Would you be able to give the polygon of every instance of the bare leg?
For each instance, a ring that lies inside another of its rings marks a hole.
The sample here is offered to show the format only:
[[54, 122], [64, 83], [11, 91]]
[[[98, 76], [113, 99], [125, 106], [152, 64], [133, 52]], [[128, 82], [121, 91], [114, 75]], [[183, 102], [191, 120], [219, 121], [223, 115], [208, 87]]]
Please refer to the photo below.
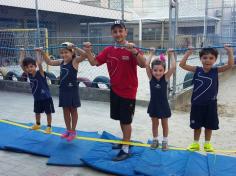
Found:
[[47, 116], [47, 125], [51, 127], [52, 118], [51, 113], [50, 114], [46, 114]]
[[75, 131], [76, 129], [78, 119], [78, 115], [77, 108], [75, 108], [71, 107], [70, 110], [71, 115], [72, 119], [72, 130]]
[[121, 124], [120, 122], [121, 129], [123, 133], [123, 140], [129, 142], [131, 138], [132, 127], [131, 124]]
[[67, 107], [63, 107], [64, 118], [67, 130], [71, 130], [71, 119], [70, 112], [70, 108]]
[[36, 124], [40, 125], [40, 121], [41, 117], [40, 113], [36, 113], [35, 115], [36, 119]]
[[163, 132], [163, 137], [168, 137], [169, 128], [168, 127], [168, 118], [165, 118], [161, 120], [162, 124]]
[[194, 129], [194, 141], [199, 141], [201, 133], [201, 128], [199, 129]]
[[158, 133], [159, 119], [155, 117], [150, 119], [152, 119], [152, 129], [153, 137], [156, 138], [158, 137]]
[[205, 141], [210, 141], [211, 139], [212, 134], [212, 130], [208, 129], [205, 129]]

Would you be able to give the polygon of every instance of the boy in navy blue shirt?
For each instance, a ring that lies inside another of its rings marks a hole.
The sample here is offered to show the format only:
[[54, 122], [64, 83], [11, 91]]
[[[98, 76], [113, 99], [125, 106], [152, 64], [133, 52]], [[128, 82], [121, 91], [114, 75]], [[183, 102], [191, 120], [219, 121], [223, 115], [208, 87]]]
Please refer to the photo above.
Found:
[[217, 109], [218, 80], [218, 73], [223, 72], [231, 68], [234, 64], [233, 57], [233, 49], [228, 45], [224, 45], [225, 49], [228, 55], [228, 61], [225, 65], [218, 67], [213, 67], [217, 59], [218, 53], [217, 49], [209, 48], [203, 48], [199, 54], [202, 65], [203, 67], [193, 66], [186, 64], [188, 58], [192, 53], [192, 48], [189, 49], [185, 54], [179, 65], [182, 68], [188, 71], [194, 72], [193, 83], [194, 86], [191, 101], [190, 126], [194, 131], [194, 141], [188, 148], [188, 150], [193, 151], [199, 151], [200, 149], [199, 138], [200, 140], [201, 128], [204, 127], [205, 129], [205, 139], [204, 150], [207, 152], [212, 152], [215, 150], [210, 143], [210, 141], [212, 134], [212, 130], [216, 130], [219, 129], [219, 123]]
[[[32, 126], [31, 130], [36, 130], [41, 128], [40, 119], [41, 118], [40, 114], [44, 112], [46, 113], [47, 117], [47, 127], [45, 130], [45, 134], [50, 134], [52, 130], [51, 125], [52, 118], [50, 114], [55, 112], [53, 102], [47, 82], [46, 78], [46, 74], [43, 69], [42, 64], [42, 60], [38, 57], [40, 56], [38, 52], [37, 53], [37, 57], [38, 55], [36, 62], [33, 58], [29, 57], [25, 57], [25, 51], [21, 48], [20, 55], [20, 63], [21, 67], [28, 77], [29, 78], [33, 96], [34, 98], [34, 109], [36, 120], [36, 124]], [[37, 71], [37, 64], [39, 69]]]

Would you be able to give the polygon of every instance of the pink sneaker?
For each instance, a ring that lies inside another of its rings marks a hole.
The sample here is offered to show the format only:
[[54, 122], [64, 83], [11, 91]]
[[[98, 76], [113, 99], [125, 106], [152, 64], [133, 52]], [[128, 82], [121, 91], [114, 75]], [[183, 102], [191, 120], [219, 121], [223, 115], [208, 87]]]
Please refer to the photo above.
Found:
[[68, 138], [70, 134], [70, 132], [68, 130], [66, 131], [65, 132], [61, 134], [61, 138]]
[[67, 137], [67, 141], [70, 142], [75, 139], [77, 135], [76, 132], [77, 131], [69, 131], [69, 136]]

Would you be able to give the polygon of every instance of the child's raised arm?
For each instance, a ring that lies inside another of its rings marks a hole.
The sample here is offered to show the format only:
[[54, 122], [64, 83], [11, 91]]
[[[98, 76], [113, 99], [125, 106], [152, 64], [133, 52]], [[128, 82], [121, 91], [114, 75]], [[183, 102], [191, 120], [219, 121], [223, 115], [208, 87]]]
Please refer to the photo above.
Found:
[[77, 56], [75, 60], [78, 64], [79, 63], [85, 60], [86, 59], [86, 55], [85, 51], [77, 47], [74, 48], [74, 49]]
[[179, 66], [185, 70], [193, 72], [197, 71], [196, 70], [196, 66], [193, 66], [186, 64], [187, 60], [192, 53], [193, 51], [194, 50], [190, 47], [186, 52], [182, 60], [180, 61]]
[[42, 77], [43, 76], [44, 77], [45, 76], [42, 64], [42, 56], [40, 51], [39, 50], [35, 50], [36, 52], [36, 62], [39, 69], [39, 71]]
[[24, 66], [23, 65], [23, 61], [25, 57], [25, 52], [24, 48], [20, 48], [20, 54], [19, 63], [23, 71], [26, 72], [26, 70]]
[[86, 54], [86, 56], [91, 66], [94, 66], [99, 64], [95, 58], [94, 54], [92, 52], [92, 44], [89, 42], [85, 42], [84, 44], [84, 48], [83, 48]]
[[169, 57], [170, 55], [170, 60], [171, 64], [170, 68], [165, 75], [165, 79], [168, 80], [169, 80], [172, 75], [176, 70], [176, 65], [175, 54], [173, 50], [174, 49], [168, 49], [168, 52], [167, 50]]
[[63, 60], [62, 59], [56, 60], [51, 60], [48, 56], [43, 50], [42, 48], [36, 48], [35, 50], [40, 52], [44, 60], [48, 65], [55, 66], [59, 66], [62, 62]]
[[228, 57], [228, 63], [220, 67], [218, 67], [218, 72], [223, 72], [233, 67], [234, 63], [233, 49], [230, 45], [226, 44], [227, 45], [224, 45], [225, 50], [227, 51]]
[[152, 73], [150, 65], [153, 55], [154, 57], [155, 52], [155, 48], [150, 48], [150, 53], [146, 60], [146, 72], [149, 79], [150, 81], [152, 78]]

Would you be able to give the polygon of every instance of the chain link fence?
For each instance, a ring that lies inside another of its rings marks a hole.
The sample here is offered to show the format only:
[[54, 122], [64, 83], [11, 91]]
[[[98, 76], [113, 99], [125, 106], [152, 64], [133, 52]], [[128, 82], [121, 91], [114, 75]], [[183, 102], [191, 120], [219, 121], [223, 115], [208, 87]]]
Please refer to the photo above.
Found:
[[[126, 20], [125, 24], [128, 30], [127, 40], [145, 48], [154, 47], [160, 49], [170, 47], [170, 36], [175, 37], [175, 48], [187, 48], [189, 45], [197, 48], [204, 46], [221, 46], [225, 43], [230, 43], [235, 44], [236, 21], [235, 0], [195, 0], [191, 1], [185, 0], [179, 0], [177, 24], [174, 20], [171, 27], [175, 26], [176, 36], [173, 30], [169, 30], [169, 0], [142, 0], [138, 1], [130, 0], [124, 0], [124, 4], [119, 0], [53, 0], [39, 4], [39, 23], [40, 31], [46, 30], [48, 32], [40, 32], [40, 46], [49, 47], [47, 51], [52, 58], [59, 59], [59, 50], [53, 47], [67, 41], [80, 45], [85, 41], [89, 41], [94, 44], [110, 44], [114, 42], [111, 36], [110, 26], [114, 20], [122, 18], [123, 15]], [[0, 0], [0, 71], [6, 78], [6, 73], [10, 71], [16, 73], [17, 77], [22, 73], [18, 65], [19, 55], [18, 51], [10, 48], [32, 48], [36, 46], [37, 38], [36, 32], [30, 31], [36, 29], [37, 25], [35, 15], [35, 5], [33, 0], [29, 5], [26, 1], [15, 3], [4, 0]], [[91, 67], [86, 60], [80, 66], [78, 76], [92, 82], [96, 77], [101, 76], [108, 77], [106, 66], [98, 67]], [[175, 80], [171, 79], [170, 89], [176, 91], [173, 93], [179, 93], [191, 84], [192, 75], [177, 67]], [[149, 86], [147, 77], [144, 69], [138, 69], [138, 75], [140, 84], [138, 91], [138, 98], [143, 99], [148, 99], [149, 95]], [[199, 66], [200, 62], [197, 49], [188, 63]], [[219, 49], [220, 55], [217, 64], [221, 64], [225, 62], [227, 58], [223, 49]], [[49, 67], [49, 71], [57, 78], [59, 75], [59, 67]], [[177, 54], [177, 65], [185, 52], [180, 50]], [[105, 47], [103, 46], [95, 46], [93, 51], [97, 54]], [[34, 52], [28, 51], [27, 55], [34, 57]], [[122, 12], [122, 5], [126, 9]], [[13, 32], [15, 29], [22, 32]], [[7, 29], [12, 32], [3, 31]], [[173, 20], [175, 14], [173, 11]], [[148, 55], [147, 51], [144, 55]]]

